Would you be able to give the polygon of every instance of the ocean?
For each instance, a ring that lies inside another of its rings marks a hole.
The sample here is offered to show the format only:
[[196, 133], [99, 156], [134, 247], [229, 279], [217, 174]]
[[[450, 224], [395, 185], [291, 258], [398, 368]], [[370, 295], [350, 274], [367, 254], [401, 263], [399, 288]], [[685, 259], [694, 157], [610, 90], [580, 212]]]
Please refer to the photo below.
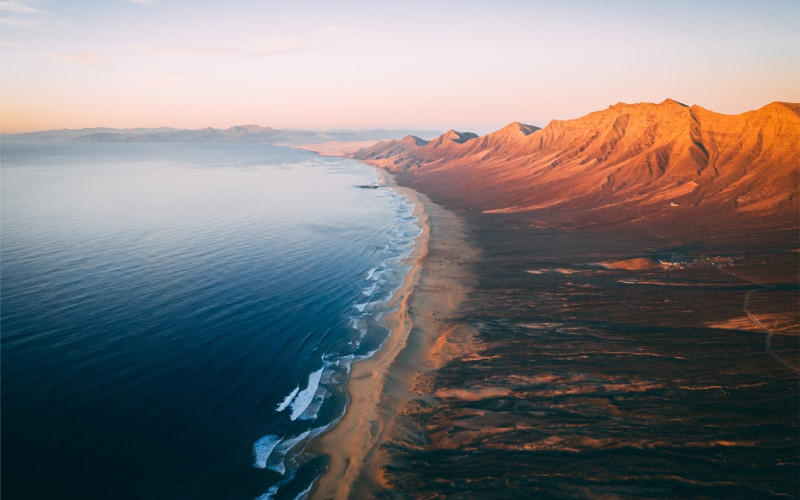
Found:
[[390, 188], [366, 189], [379, 183], [378, 172], [360, 162], [274, 146], [247, 144], [94, 144], [2, 142], [0, 187], [0, 274], [2, 350], [2, 498], [303, 498], [326, 466], [326, 458], [305, 451], [306, 443], [340, 418], [347, 404], [345, 386], [351, 362], [373, 354], [389, 332], [382, 324], [386, 302], [410, 268], [405, 261], [420, 231], [409, 200]]

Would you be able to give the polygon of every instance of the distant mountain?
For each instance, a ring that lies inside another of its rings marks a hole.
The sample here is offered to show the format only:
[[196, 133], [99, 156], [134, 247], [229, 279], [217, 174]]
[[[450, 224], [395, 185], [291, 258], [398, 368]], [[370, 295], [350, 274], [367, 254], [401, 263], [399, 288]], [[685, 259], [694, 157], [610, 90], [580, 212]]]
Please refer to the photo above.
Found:
[[798, 184], [800, 180], [800, 104], [774, 102], [758, 110], [736, 115], [723, 115], [668, 99], [662, 103], [618, 104], [575, 120], [553, 121], [542, 129], [516, 122], [483, 137], [452, 131], [428, 142], [414, 137], [380, 143], [355, 153], [355, 157], [396, 172], [401, 179], [449, 205], [497, 213], [509, 213], [545, 210], [582, 214], [586, 220], [601, 218], [631, 219], [635, 214], [648, 214], [652, 217], [704, 217], [707, 221], [717, 217], [744, 219], [767, 219], [778, 224], [797, 224], [798, 215]]
[[72, 129], [62, 129], [16, 134], [3, 134], [1, 138], [19, 141], [45, 141], [68, 142], [84, 136], [108, 134], [130, 135], [152, 133], [165, 133], [179, 131], [180, 129], [167, 127], [153, 128], [127, 128], [123, 129], [98, 127], [96, 128]]
[[194, 143], [207, 142], [230, 143], [259, 143], [289, 145], [305, 145], [332, 142], [354, 142], [387, 140], [411, 134], [427, 137], [437, 136], [440, 132], [423, 130], [392, 130], [380, 129], [319, 131], [286, 129], [282, 130], [254, 125], [243, 125], [222, 129], [206, 128], [197, 130], [166, 128], [115, 129], [107, 128], [98, 128], [74, 130], [68, 129], [9, 135], [3, 135], [4, 139], [35, 141], [54, 141], [94, 143]]

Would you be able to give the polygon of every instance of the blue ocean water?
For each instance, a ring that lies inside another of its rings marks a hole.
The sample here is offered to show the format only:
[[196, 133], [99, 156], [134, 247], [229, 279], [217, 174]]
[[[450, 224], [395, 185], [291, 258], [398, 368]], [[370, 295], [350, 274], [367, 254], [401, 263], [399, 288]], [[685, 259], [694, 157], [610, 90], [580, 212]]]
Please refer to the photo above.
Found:
[[341, 416], [346, 404], [344, 386], [351, 362], [376, 350], [388, 333], [381, 323], [385, 303], [409, 269], [405, 261], [419, 232], [410, 202], [392, 189], [361, 189], [356, 186], [379, 182], [375, 170], [358, 162], [274, 146], [239, 144], [85, 144], [4, 142], [0, 151], [0, 269], [2, 364], [2, 498], [302, 498], [327, 463], [304, 450], [307, 442]]

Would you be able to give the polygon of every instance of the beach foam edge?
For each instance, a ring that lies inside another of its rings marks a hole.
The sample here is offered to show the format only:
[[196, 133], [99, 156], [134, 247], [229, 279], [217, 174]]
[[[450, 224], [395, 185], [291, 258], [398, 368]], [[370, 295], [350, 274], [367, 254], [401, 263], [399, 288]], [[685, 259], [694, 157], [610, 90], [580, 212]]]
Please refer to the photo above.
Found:
[[328, 470], [316, 481], [310, 498], [348, 498], [364, 466], [365, 460], [378, 445], [387, 426], [387, 416], [381, 404], [384, 394], [384, 387], [390, 371], [400, 352], [404, 349], [413, 326], [408, 310], [408, 301], [420, 278], [428, 251], [430, 232], [427, 209], [430, 202], [414, 190], [397, 185], [388, 173], [379, 170], [384, 185], [401, 193], [414, 205], [413, 215], [417, 217], [421, 232], [415, 242], [414, 248], [406, 261], [411, 267], [402, 284], [395, 292], [387, 304], [388, 313], [384, 322], [390, 330], [390, 334], [380, 349], [371, 357], [354, 363], [348, 381], [349, 402], [345, 413], [338, 423], [311, 443], [310, 448], [329, 457]]

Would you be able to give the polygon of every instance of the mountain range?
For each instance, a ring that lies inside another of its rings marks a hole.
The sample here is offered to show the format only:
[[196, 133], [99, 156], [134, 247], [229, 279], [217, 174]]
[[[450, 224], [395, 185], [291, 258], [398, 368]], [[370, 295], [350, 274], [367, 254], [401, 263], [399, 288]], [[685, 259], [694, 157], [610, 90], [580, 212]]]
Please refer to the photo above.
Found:
[[496, 213], [523, 213], [546, 211], [551, 214], [570, 214], [573, 220], [587, 223], [630, 220], [633, 216], [678, 221], [704, 220], [706, 226], [715, 220], [733, 222], [760, 221], [784, 227], [797, 226], [800, 159], [800, 104], [775, 102], [757, 110], [729, 116], [668, 99], [661, 103], [618, 104], [573, 120], [554, 120], [543, 128], [516, 122], [483, 136], [451, 130], [429, 141], [413, 136], [377, 144], [354, 153], [354, 157], [394, 172], [399, 181], [419, 188], [447, 206]]
[[302, 145], [332, 142], [362, 142], [392, 139], [407, 134], [412, 134], [430, 137], [438, 135], [440, 131], [416, 130], [394, 130], [380, 129], [323, 131], [292, 129], [278, 129], [253, 125], [242, 125], [223, 129], [210, 128], [198, 129], [182, 129], [165, 127], [157, 128], [118, 129], [112, 128], [65, 129], [9, 135], [5, 135], [3, 139], [38, 141], [36, 140], [94, 143], [191, 143], [208, 142], [231, 143], [258, 143], [288, 145]]

